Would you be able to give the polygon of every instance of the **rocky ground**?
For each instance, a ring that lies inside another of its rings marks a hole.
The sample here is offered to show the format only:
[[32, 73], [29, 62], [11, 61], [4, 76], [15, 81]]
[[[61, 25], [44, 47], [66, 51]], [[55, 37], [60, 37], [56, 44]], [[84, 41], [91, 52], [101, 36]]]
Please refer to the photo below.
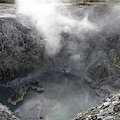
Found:
[[105, 102], [98, 106], [93, 108], [91, 108], [84, 112], [77, 114], [77, 116], [72, 120], [120, 120], [120, 96], [119, 94], [114, 96], [113, 94], [113, 97], [107, 98], [106, 102]]
[[13, 114], [9, 108], [7, 106], [0, 104], [0, 120], [20, 120], [14, 115]]

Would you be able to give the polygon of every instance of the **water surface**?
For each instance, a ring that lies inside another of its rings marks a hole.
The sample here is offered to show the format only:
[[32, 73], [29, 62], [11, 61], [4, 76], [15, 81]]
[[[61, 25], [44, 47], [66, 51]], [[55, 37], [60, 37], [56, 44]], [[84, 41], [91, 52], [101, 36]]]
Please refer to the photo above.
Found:
[[49, 75], [46, 75], [41, 78], [41, 82], [43, 85], [45, 89], [46, 90], [42, 93], [37, 92], [29, 89], [26, 96], [25, 97], [24, 101], [20, 102], [17, 106], [13, 106], [7, 103], [7, 100], [10, 95], [13, 91], [9, 90], [11, 89], [1, 88], [0, 91], [0, 102], [8, 105], [20, 119], [21, 120], [37, 120], [41, 119], [46, 120], [68, 120], [73, 118], [77, 113], [85, 110], [91, 107], [98, 105], [100, 101], [95, 95], [93, 90], [87, 84], [83, 82], [82, 78], [75, 76], [71, 76], [59, 74], [53, 74]]

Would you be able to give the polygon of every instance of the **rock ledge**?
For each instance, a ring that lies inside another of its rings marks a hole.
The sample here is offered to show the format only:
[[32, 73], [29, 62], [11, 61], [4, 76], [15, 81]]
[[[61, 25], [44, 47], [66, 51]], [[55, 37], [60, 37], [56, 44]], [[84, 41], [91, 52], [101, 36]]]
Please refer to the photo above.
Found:
[[120, 94], [119, 94], [117, 95], [116, 95], [110, 98], [107, 98], [106, 101], [102, 104], [96, 107], [88, 109], [87, 111], [80, 113], [76, 114], [78, 115], [72, 120], [120, 120]]
[[14, 115], [13, 114], [9, 108], [7, 106], [0, 104], [0, 120], [20, 120]]

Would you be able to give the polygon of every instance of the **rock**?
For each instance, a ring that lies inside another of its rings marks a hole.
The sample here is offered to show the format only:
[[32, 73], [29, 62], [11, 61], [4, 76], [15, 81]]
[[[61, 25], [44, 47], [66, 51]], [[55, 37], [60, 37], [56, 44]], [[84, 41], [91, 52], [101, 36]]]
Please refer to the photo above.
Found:
[[25, 95], [28, 88], [28, 85], [23, 85], [21, 86], [15, 90], [15, 91], [11, 98], [9, 98], [8, 102], [14, 105], [16, 105], [19, 101], [23, 100], [24, 96]]
[[110, 102], [105, 102], [103, 105], [107, 107], [109, 106], [111, 102], [109, 101]]
[[[0, 74], [1, 78], [6, 85], [6, 80], [9, 78], [13, 79], [19, 76], [20, 77], [24, 76], [29, 73], [31, 73], [31, 72], [39, 67], [38, 65], [40, 65], [42, 69], [43, 63], [43, 59], [45, 60], [45, 54], [43, 58], [44, 51], [44, 48], [41, 42], [41, 38], [39, 36], [38, 38], [37, 32], [36, 32], [29, 28], [27, 28], [20, 23], [16, 18], [0, 18], [0, 32], [2, 37], [0, 37], [0, 43], [2, 47], [0, 53], [0, 58], [3, 58], [1, 59], [0, 60]], [[36, 42], [39, 41], [39, 43]]]
[[104, 60], [108, 60], [108, 57], [106, 53], [102, 51], [95, 51], [97, 50], [94, 51], [90, 53], [89, 54], [86, 59], [90, 61], [94, 61], [100, 58], [102, 58]]
[[15, 105], [19, 102], [23, 100], [26, 93], [29, 87], [30, 88], [37, 90], [39, 92], [43, 92], [44, 90], [44, 88], [40, 82], [38, 81], [33, 80], [33, 81], [22, 82], [22, 81], [18, 84], [20, 85], [15, 85], [18, 87], [14, 87], [11, 85], [9, 85], [9, 87], [13, 87], [13, 88], [15, 91], [12, 96], [8, 99], [8, 102], [12, 104], [13, 105]]
[[97, 115], [92, 115], [91, 118], [91, 120], [96, 120], [97, 119]]
[[100, 79], [107, 78], [109, 76], [110, 76], [111, 73], [108, 66], [107, 65], [103, 60], [98, 60], [100, 59], [97, 60], [90, 64], [87, 70], [87, 74], [86, 72], [87, 76], [88, 77], [93, 80], [93, 82], [97, 81], [98, 80], [99, 82]]
[[108, 97], [112, 95], [114, 93], [119, 93], [120, 83], [119, 85], [120, 81], [120, 78], [119, 80], [120, 75], [119, 74], [115, 76], [113, 75], [114, 76], [109, 76], [109, 77], [95, 82], [91, 85], [95, 90], [98, 96], [103, 99], [104, 98], [106, 98], [106, 95]]
[[120, 68], [120, 60], [117, 64]]
[[115, 49], [111, 49], [109, 52], [109, 60], [113, 63], [117, 63], [119, 59], [119, 56], [116, 50]]
[[44, 90], [43, 86], [42, 85], [39, 81], [31, 81], [29, 87], [31, 87], [33, 89], [37, 90], [39, 92], [43, 92]]
[[42, 115], [41, 117], [40, 115], [40, 119], [43, 119]]
[[14, 115], [13, 114], [10, 109], [6, 106], [5, 106], [0, 103], [0, 120], [20, 120]]
[[120, 102], [118, 98], [119, 98], [119, 95], [116, 95], [112, 97], [108, 99], [107, 99], [106, 103], [104, 103], [96, 107], [92, 108], [88, 110], [78, 114], [73, 120], [84, 120], [82, 119], [89, 120], [115, 120], [113, 119], [118, 120], [120, 120], [120, 111], [119, 113], [120, 109]]
[[120, 103], [119, 103], [115, 105], [113, 109], [115, 112], [120, 112]]

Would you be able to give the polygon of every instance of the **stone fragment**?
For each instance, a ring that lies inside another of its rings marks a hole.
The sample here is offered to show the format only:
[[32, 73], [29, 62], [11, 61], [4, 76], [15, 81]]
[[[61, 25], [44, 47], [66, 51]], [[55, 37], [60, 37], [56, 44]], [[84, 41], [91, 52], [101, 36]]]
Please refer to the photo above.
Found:
[[23, 85], [21, 86], [17, 89], [16, 89], [14, 93], [11, 97], [12, 98], [9, 98], [8, 102], [14, 105], [16, 105], [19, 101], [23, 100], [24, 95], [25, 95], [28, 88], [28, 85]]
[[0, 104], [0, 120], [20, 120], [14, 115], [13, 114], [9, 108], [7, 106]]
[[43, 86], [42, 85], [39, 81], [31, 81], [29, 87], [31, 87], [31, 88], [36, 90], [40, 92], [43, 92], [44, 90]]

